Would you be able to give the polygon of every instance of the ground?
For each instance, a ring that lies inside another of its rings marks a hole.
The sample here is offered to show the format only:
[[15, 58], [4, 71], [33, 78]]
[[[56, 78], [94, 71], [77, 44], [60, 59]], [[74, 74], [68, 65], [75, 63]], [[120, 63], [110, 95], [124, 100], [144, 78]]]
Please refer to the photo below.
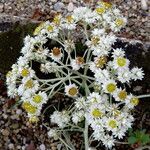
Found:
[[[16, 0], [1, 0], [0, 5], [0, 70], [1, 74], [0, 79], [0, 142], [0, 150], [7, 150], [11, 149], [16, 150], [25, 150], [23, 149], [32, 150], [44, 150], [44, 147], [49, 150], [57, 150], [57, 141], [52, 140], [48, 139], [46, 129], [38, 124], [33, 125], [29, 123], [26, 117], [26, 113], [19, 107], [14, 109], [13, 105], [15, 100], [8, 98], [6, 93], [5, 78], [6, 73], [19, 55], [19, 52], [22, 46], [22, 41], [25, 36], [32, 33], [37, 23], [50, 18], [56, 13], [56, 11], [65, 13], [64, 15], [72, 11], [75, 6], [87, 5], [92, 0], [84, 0], [84, 2], [77, 0], [64, 0], [60, 1], [56, 0]], [[118, 35], [121, 37], [128, 39], [123, 43], [118, 42], [115, 46], [125, 46], [126, 41], [137, 43], [133, 45], [130, 44], [126, 47], [129, 59], [131, 58], [133, 64], [144, 68], [145, 74], [145, 79], [141, 82], [133, 83], [132, 88], [132, 92], [138, 95], [150, 93], [150, 78], [149, 80], [150, 72], [150, 67], [149, 36], [148, 26], [149, 18], [149, 12], [148, 8], [143, 8], [141, 5], [141, 0], [113, 0], [114, 3], [121, 9], [123, 13], [128, 19], [128, 24], [126, 30]], [[146, 133], [150, 133], [149, 127], [150, 125], [149, 105], [150, 103], [149, 98], [141, 99], [141, 100], [134, 113], [136, 121], [135, 121], [133, 129], [146, 129]], [[122, 150], [131, 150], [136, 148], [126, 145], [117, 144], [115, 149]], [[77, 140], [80, 135], [76, 134], [78, 135], [74, 135], [74, 140]], [[60, 98], [63, 99], [62, 97], [58, 96], [56, 99]], [[76, 142], [79, 143], [80, 141]]]

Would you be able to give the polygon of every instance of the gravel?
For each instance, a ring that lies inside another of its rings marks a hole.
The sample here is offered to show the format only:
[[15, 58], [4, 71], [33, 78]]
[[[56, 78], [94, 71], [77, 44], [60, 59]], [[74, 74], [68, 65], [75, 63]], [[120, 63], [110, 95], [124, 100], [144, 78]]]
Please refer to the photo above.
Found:
[[[50, 18], [55, 14], [59, 12], [65, 15], [68, 13], [72, 12], [75, 7], [88, 5], [92, 5], [92, 2], [94, 2], [94, 5], [97, 0], [43, 0], [8, 0], [1, 0], [0, 5], [0, 23], [3, 22], [9, 22], [21, 20], [26, 20], [28, 21], [32, 19], [32, 21], [37, 21], [46, 20]], [[145, 42], [149, 41], [149, 32], [148, 27], [150, 24], [150, 19], [148, 7], [150, 3], [150, 1], [146, 0], [113, 0], [113, 3], [117, 5], [122, 11], [124, 15], [128, 18], [128, 25], [126, 31], [122, 36], [126, 36], [130, 38], [138, 39]]]
[[[47, 130], [39, 125], [32, 125], [27, 121], [26, 114], [21, 108], [15, 109], [10, 109], [10, 105], [15, 101], [9, 99], [5, 97], [0, 96], [0, 150], [46, 150], [44, 149], [53, 150], [57, 150], [57, 141], [52, 140], [47, 137]], [[75, 7], [80, 6], [86, 5], [93, 0], [83, 0], [85, 1], [79, 0], [0, 0], [0, 31], [7, 30], [12, 27], [12, 23], [17, 21], [28, 20], [40, 21], [45, 20], [50, 18], [52, 14], [59, 12], [65, 15], [68, 13], [72, 12]], [[141, 0], [114, 0], [114, 3], [121, 9], [123, 13], [128, 19], [128, 24], [126, 30], [120, 36], [140, 40], [144, 42], [149, 46], [149, 29], [148, 27], [150, 23], [150, 19], [149, 12], [148, 8], [142, 0], [143, 6], [141, 4]], [[150, 2], [147, 1], [147, 5]], [[1, 96], [1, 90], [0, 93]]]

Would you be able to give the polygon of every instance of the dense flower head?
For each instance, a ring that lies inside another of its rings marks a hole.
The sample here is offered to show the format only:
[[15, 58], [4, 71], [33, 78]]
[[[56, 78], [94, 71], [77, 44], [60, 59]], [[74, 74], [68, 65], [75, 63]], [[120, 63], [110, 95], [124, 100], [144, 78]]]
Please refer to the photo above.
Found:
[[[87, 7], [83, 7], [75, 8], [73, 12], [64, 17], [60, 14], [57, 14], [54, 18], [52, 22], [48, 21], [41, 23], [35, 30], [32, 36], [27, 36], [24, 40], [24, 45], [21, 51], [22, 56], [19, 57], [16, 63], [12, 66], [12, 70], [8, 72], [7, 79], [8, 95], [14, 98], [19, 96], [23, 109], [27, 112], [30, 122], [37, 122], [44, 104], [46, 104], [48, 100], [57, 93], [62, 93], [72, 99], [70, 106], [67, 105], [65, 108], [61, 109], [54, 107], [55, 111], [50, 116], [50, 122], [54, 125], [55, 129], [50, 129], [48, 133], [48, 137], [54, 137], [55, 139], [59, 139], [60, 131], [71, 128], [71, 132], [76, 125], [80, 127], [80, 123], [85, 122], [92, 128], [93, 132], [91, 136], [94, 140], [101, 141], [106, 147], [110, 148], [113, 146], [116, 139], [122, 139], [126, 132], [132, 125], [134, 119], [132, 115], [132, 110], [139, 102], [138, 98], [134, 95], [127, 92], [125, 83], [130, 84], [130, 80], [142, 80], [144, 75], [142, 68], [135, 67], [131, 68], [129, 59], [127, 58], [123, 49], [119, 48], [112, 48], [112, 45], [116, 43], [117, 37], [114, 33], [120, 31], [128, 21], [122, 16], [120, 11], [110, 2], [99, 1], [95, 9], [91, 9]], [[38, 75], [37, 70], [45, 77], [41, 77]], [[58, 133], [59, 127], [61, 129]]]

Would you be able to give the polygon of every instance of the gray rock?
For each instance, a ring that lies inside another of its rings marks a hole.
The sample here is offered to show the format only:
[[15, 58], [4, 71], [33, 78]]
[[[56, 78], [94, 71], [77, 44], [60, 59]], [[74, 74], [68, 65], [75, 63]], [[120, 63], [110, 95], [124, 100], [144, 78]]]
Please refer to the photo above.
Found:
[[54, 6], [54, 10], [59, 11], [63, 9], [65, 5], [61, 2], [57, 2]]
[[4, 9], [4, 5], [2, 4], [0, 4], [0, 13], [3, 12]]
[[67, 7], [67, 10], [70, 12], [74, 10], [74, 4], [71, 2], [70, 2]]

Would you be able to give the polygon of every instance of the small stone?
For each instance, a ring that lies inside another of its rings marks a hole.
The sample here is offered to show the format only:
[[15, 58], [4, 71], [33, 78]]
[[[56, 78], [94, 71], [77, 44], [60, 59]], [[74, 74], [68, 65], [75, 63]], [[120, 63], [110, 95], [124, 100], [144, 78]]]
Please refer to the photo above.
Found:
[[14, 149], [14, 144], [11, 143], [8, 145], [9, 149]]
[[17, 147], [18, 150], [22, 148], [21, 147], [19, 144]]
[[17, 123], [13, 124], [10, 126], [14, 129], [17, 129], [19, 126], [19, 124]]
[[3, 4], [0, 4], [0, 13], [3, 12], [4, 8], [3, 10], [4, 6]]
[[53, 2], [53, 3], [58, 1], [56, 0], [49, 0], [49, 2]]
[[67, 10], [70, 12], [74, 10], [74, 4], [71, 2], [70, 2], [67, 7]]
[[8, 136], [9, 135], [9, 131], [6, 129], [4, 129], [1, 131], [4, 136]]
[[40, 146], [40, 150], [46, 150], [46, 148], [44, 144], [41, 144]]
[[143, 10], [147, 10], [148, 8], [147, 2], [149, 1], [145, 0], [141, 0], [141, 6]]
[[54, 10], [58, 11], [62, 10], [62, 7], [63, 9], [65, 5], [63, 3], [59, 2], [57, 2], [54, 6]]
[[22, 112], [22, 110], [21, 109], [17, 109], [16, 112], [16, 114], [20, 115]]

